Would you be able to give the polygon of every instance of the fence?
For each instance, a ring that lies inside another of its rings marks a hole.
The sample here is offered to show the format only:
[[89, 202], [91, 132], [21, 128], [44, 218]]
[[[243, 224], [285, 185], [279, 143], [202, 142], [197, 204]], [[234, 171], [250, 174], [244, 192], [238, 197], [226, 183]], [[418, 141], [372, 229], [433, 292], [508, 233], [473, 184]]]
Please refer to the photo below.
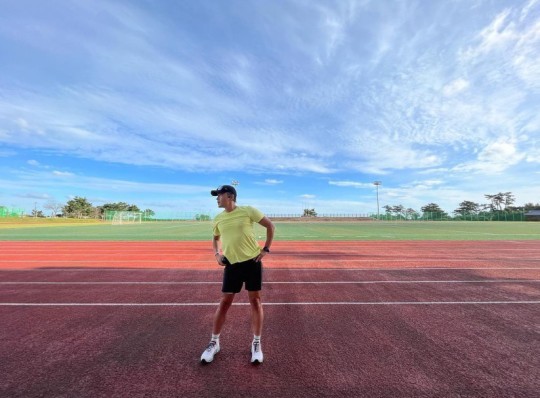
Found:
[[289, 219], [309, 221], [310, 220], [333, 219], [344, 219], [342, 220], [351, 219], [371, 219], [374, 217], [368, 214], [348, 213], [328, 213], [318, 214], [315, 216], [307, 216], [302, 214], [296, 213], [279, 213], [275, 214], [265, 214], [271, 219]]
[[[315, 221], [335, 220], [352, 221], [356, 220], [363, 221], [375, 220], [388, 221], [526, 221], [525, 212], [488, 212], [458, 216], [454, 216], [444, 213], [427, 213], [415, 213], [407, 215], [395, 215], [384, 213], [378, 215], [371, 213], [323, 213], [316, 216], [305, 216], [300, 213], [265, 213], [272, 220]], [[162, 221], [206, 221], [211, 220], [216, 216], [216, 211], [200, 211], [198, 212], [172, 212], [168, 214], [161, 214], [154, 216], [149, 216], [145, 213], [141, 212], [140, 220], [143, 222]], [[111, 211], [107, 211], [104, 216], [105, 221], [113, 221], [114, 217], [117, 212]]]
[[103, 216], [103, 221], [114, 221], [120, 218], [126, 220], [134, 219], [138, 222], [178, 221], [207, 221], [213, 219], [213, 215], [209, 212], [199, 211], [200, 212], [191, 211], [193, 212], [183, 211], [156, 214], [151, 214], [143, 211], [139, 212], [120, 211], [106, 210]]
[[142, 223], [142, 212], [124, 211], [106, 211], [104, 217], [106, 221], [110, 221], [114, 224], [137, 223]]
[[417, 213], [409, 215], [380, 214], [378, 218], [377, 215], [371, 215], [372, 218], [387, 221], [526, 221], [525, 212], [485, 212], [476, 214], [472, 214], [452, 216], [445, 213], [435, 212], [427, 212], [421, 214]]
[[24, 210], [19, 208], [8, 208], [4, 206], [0, 206], [0, 216], [1, 218], [10, 217], [23, 217], [24, 213]]

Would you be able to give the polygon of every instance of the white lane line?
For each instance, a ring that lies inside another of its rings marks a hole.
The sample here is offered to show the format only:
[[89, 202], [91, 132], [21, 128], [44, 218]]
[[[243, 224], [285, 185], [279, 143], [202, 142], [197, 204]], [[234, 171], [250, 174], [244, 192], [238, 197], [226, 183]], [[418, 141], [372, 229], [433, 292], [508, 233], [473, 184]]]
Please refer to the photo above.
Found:
[[[540, 271], [540, 267], [418, 267], [396, 268], [305, 268], [283, 267], [270, 266], [265, 268], [265, 272], [280, 271], [358, 271], [362, 272], [367, 271], [405, 271], [428, 270], [535, 270]], [[101, 272], [105, 271], [122, 272], [132, 272], [136, 271], [147, 272], [210, 272], [218, 270], [218, 267], [199, 269], [173, 268], [102, 268], [98, 267], [92, 268], [56, 268], [51, 266], [46, 268], [30, 269], [26, 268], [22, 269], [0, 269], [0, 273], [5, 272], [57, 272], [61, 271], [66, 272]]]
[[[490, 262], [508, 260], [512, 261], [533, 262], [540, 261], [540, 258], [520, 257], [500, 257], [486, 258], [454, 257], [441, 260], [440, 257], [436, 258], [418, 258], [414, 257], [406, 258], [384, 258], [378, 259], [368, 258], [343, 258], [338, 255], [333, 256], [331, 255], [308, 254], [304, 255], [295, 255], [289, 258], [282, 256], [274, 256], [273, 263], [286, 262], [291, 262], [304, 263], [317, 261], [321, 262], [328, 261], [337, 261], [351, 263], [399, 263], [410, 262], [421, 263], [437, 261], [454, 262]], [[4, 264], [17, 263], [39, 264], [40, 263], [56, 263], [61, 264], [66, 263], [70, 264], [83, 263], [105, 263], [138, 264], [142, 263], [155, 264], [165, 263], [184, 264], [200, 264], [211, 263], [211, 260], [203, 259], [184, 260], [175, 258], [167, 259], [111, 259], [109, 255], [104, 254], [101, 258], [80, 259], [80, 258], [62, 260], [41, 258], [39, 259], [11, 259], [2, 261]], [[356, 257], [360, 257], [362, 255], [356, 255]]]
[[[372, 306], [387, 305], [411, 305], [415, 306], [420, 305], [426, 306], [433, 305], [491, 305], [540, 304], [540, 301], [440, 301], [412, 302], [409, 301], [405, 302], [266, 302], [262, 305], [269, 306], [334, 306], [339, 305], [343, 306], [350, 305]], [[26, 303], [7, 302], [5, 303], [0, 303], [0, 306], [10, 307], [80, 307], [89, 307], [94, 306], [101, 307], [163, 307], [167, 306], [178, 307], [207, 306], [216, 306], [217, 302], [209, 303], [202, 302], [190, 303], [181, 303], [177, 302], [161, 303], [112, 303], [108, 302], [98, 303], [34, 303], [30, 302]], [[242, 303], [233, 303], [234, 306], [248, 306], [251, 304], [243, 301]]]
[[[384, 280], [362, 281], [264, 281], [263, 284], [442, 284], [447, 283], [451, 284], [468, 283], [539, 283], [540, 281], [536, 279], [532, 280], [524, 279], [519, 280], [511, 279], [502, 279], [500, 280], [409, 280]], [[221, 281], [8, 281], [6, 282], [0, 282], [0, 285], [185, 285], [208, 284], [221, 284]]]

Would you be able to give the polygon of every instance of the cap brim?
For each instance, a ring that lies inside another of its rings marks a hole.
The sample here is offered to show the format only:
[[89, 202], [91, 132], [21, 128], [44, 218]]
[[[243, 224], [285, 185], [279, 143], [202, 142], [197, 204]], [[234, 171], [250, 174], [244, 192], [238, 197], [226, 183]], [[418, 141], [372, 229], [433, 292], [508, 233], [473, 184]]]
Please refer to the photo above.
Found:
[[218, 190], [211, 190], [211, 195], [214, 196], [218, 196], [219, 193]]

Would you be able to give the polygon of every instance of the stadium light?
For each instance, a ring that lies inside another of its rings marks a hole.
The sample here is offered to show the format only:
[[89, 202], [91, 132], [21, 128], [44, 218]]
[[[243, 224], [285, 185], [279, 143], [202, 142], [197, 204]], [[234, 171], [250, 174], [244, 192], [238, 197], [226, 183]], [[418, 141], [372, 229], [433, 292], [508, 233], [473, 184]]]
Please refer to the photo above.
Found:
[[383, 184], [382, 183], [381, 181], [375, 181], [372, 183], [376, 186], [376, 190], [377, 206], [377, 220], [379, 220], [379, 186]]
[[239, 185], [239, 181], [235, 180], [232, 180], [231, 185], [235, 187]]

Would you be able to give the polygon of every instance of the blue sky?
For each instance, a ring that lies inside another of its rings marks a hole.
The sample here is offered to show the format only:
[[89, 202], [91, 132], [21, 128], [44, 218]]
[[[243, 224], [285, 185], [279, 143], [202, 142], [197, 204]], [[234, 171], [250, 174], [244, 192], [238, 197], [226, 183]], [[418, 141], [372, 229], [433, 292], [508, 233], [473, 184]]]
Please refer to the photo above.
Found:
[[540, 0], [358, 0], [117, 1], [83, 0], [61, 1], [0, 0], [0, 205], [41, 209], [49, 200], [64, 203], [75, 196], [84, 196], [95, 205], [123, 201], [164, 214], [177, 211], [216, 210], [209, 189], [238, 179], [239, 203], [257, 206], [266, 213], [300, 213], [303, 207], [315, 208], [319, 213], [376, 213], [375, 180], [383, 181], [379, 189], [380, 205], [400, 205], [417, 209], [433, 201], [450, 213], [464, 200], [486, 203], [485, 194], [513, 191], [517, 205], [540, 200]]

